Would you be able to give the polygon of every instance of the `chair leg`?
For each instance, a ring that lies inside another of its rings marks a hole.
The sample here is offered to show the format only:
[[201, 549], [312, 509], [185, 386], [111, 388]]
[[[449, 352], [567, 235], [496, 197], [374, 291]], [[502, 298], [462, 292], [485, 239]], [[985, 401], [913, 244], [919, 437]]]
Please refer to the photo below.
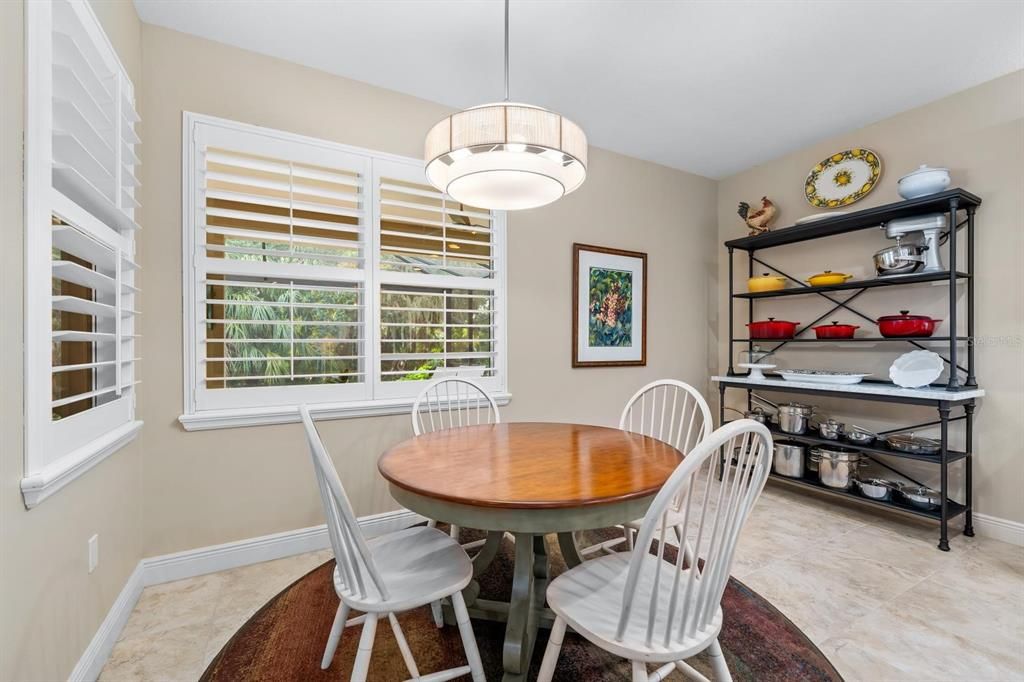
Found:
[[371, 657], [377, 623], [379, 615], [375, 613], [369, 613], [364, 622], [357, 653], [353, 666], [351, 677], [351, 682], [364, 682], [367, 678], [370, 659]]
[[624, 526], [625, 539], [628, 551], [632, 551], [634, 547], [633, 530], [628, 526]]
[[537, 682], [551, 682], [560, 652], [562, 645], [566, 628], [566, 623], [561, 617], [557, 617], [552, 626], [540, 669]]
[[450, 527], [450, 536], [458, 542], [460, 527], [454, 524], [453, 524]]
[[720, 644], [717, 637], [708, 648], [709, 660], [712, 669], [714, 682], [728, 682], [732, 679]]
[[648, 682], [649, 677], [645, 663], [641, 661], [633, 660], [632, 662], [632, 682]]
[[411, 651], [400, 625], [394, 613], [389, 613], [388, 616], [389, 621], [404, 661], [412, 679], [418, 679], [420, 675]]
[[451, 597], [456, 619], [463, 643], [468, 664], [470, 668], [472, 678], [474, 682], [486, 682], [481, 659], [466, 606], [461, 592], [455, 592]]
[[321, 663], [321, 668], [326, 669], [330, 667], [332, 661], [336, 651], [346, 624], [346, 620], [349, 612], [349, 607], [346, 603], [341, 602], [338, 607]]
[[434, 622], [437, 628], [442, 628], [444, 624], [442, 608], [440, 601], [435, 601], [430, 603], [430, 606]]
[[429, 521], [428, 519], [427, 527], [430, 528], [435, 528], [438, 521], [431, 519]]

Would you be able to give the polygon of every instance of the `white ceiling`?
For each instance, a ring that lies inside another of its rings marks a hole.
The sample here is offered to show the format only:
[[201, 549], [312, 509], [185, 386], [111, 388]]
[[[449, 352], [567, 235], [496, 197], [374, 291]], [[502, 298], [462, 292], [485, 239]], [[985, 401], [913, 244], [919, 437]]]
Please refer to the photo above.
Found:
[[[511, 98], [555, 109], [581, 124], [593, 145], [714, 178], [728, 175], [835, 134], [850, 130], [1024, 67], [1024, 3], [1019, 0], [840, 0], [811, 2], [795, 0], [511, 0]], [[502, 1], [494, 0], [134, 0], [142, 20], [460, 108], [502, 99]]]

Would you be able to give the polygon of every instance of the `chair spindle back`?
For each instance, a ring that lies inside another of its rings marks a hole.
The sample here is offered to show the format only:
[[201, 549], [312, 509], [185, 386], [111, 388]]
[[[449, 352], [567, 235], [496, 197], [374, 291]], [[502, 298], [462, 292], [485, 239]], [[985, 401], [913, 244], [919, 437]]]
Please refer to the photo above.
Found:
[[484, 424], [501, 423], [497, 404], [476, 381], [462, 377], [444, 377], [431, 382], [423, 389], [415, 401], [412, 412], [412, 422], [414, 434], [419, 435], [445, 429]]
[[318, 486], [324, 508], [330, 540], [343, 586], [357, 599], [372, 597], [388, 599], [388, 592], [371, 556], [346, 493], [335, 468], [319, 435], [307, 406], [301, 405], [299, 410], [306, 433]]
[[[673, 639], [680, 642], [710, 628], [726, 586], [739, 534], [766, 482], [771, 465], [773, 449], [771, 434], [765, 426], [748, 418], [729, 423], [710, 434], [689, 452], [652, 502], [638, 533], [631, 558], [617, 633], [619, 640], [623, 637], [633, 611], [641, 608], [647, 617], [646, 642], [668, 646]], [[679, 546], [674, 562], [665, 559], [666, 536], [669, 532], [668, 540]], [[681, 498], [683, 503], [677, 509], [682, 518], [676, 523], [671, 522], [669, 513], [674, 501]], [[642, 574], [653, 586], [649, 595], [638, 598]], [[668, 600], [660, 599], [662, 581], [672, 581]]]
[[672, 445], [685, 455], [714, 428], [710, 409], [700, 392], [691, 386], [681, 381], [667, 379], [652, 382], [638, 390], [627, 403], [620, 418], [620, 429], [652, 437]]

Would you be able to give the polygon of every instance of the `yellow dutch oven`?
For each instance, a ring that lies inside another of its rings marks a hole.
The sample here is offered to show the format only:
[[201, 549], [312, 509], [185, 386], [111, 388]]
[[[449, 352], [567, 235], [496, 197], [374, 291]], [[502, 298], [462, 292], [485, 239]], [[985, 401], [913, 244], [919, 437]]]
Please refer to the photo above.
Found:
[[854, 276], [842, 273], [834, 273], [831, 271], [827, 270], [822, 273], [817, 274], [810, 277], [806, 280], [811, 286], [832, 286], [842, 284]]
[[783, 290], [786, 285], [786, 278], [783, 276], [774, 276], [764, 272], [763, 275], [752, 277], [748, 279], [748, 292], [755, 293]]

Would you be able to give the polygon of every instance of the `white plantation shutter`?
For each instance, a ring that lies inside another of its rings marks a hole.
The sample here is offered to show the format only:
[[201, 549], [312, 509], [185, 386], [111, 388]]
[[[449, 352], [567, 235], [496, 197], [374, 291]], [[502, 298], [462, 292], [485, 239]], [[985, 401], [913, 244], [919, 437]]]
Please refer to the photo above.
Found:
[[340, 400], [369, 397], [366, 367], [366, 183], [369, 172], [369, 159], [314, 144], [302, 144], [265, 134], [205, 125], [196, 129], [196, 259], [199, 282], [197, 289], [197, 403], [200, 409], [321, 401], [329, 394]]
[[451, 201], [426, 184], [423, 162], [186, 112], [184, 131], [185, 184], [183, 215], [186, 269], [185, 314], [186, 340], [185, 411], [180, 420], [189, 429], [285, 421], [294, 418], [297, 403], [317, 404], [320, 415], [375, 414], [408, 408], [427, 380], [443, 375], [471, 376], [500, 398], [504, 390], [504, 216]]
[[420, 165], [377, 162], [375, 166], [379, 201], [379, 394], [397, 395], [420, 389], [413, 383], [444, 375], [468, 376], [495, 390], [501, 385], [499, 329], [499, 248], [495, 218], [490, 211], [457, 203], [427, 185]]
[[138, 313], [133, 307], [136, 290], [133, 284], [136, 266], [115, 235], [105, 234], [105, 226], [95, 224], [71, 202], [60, 202], [56, 209], [64, 215], [54, 214], [51, 227], [53, 291], [51, 297], [52, 323], [52, 376], [51, 419], [58, 421], [80, 414], [130, 395], [136, 383], [135, 320]]
[[26, 506], [33, 507], [137, 435], [142, 423], [135, 419], [135, 387], [138, 382], [136, 343], [138, 314], [134, 242], [138, 155], [133, 86], [88, 2], [84, 0], [53, 0], [26, 3], [26, 88], [25, 185], [26, 229], [25, 388], [26, 422], [25, 474], [21, 484]]
[[138, 183], [136, 167], [141, 163], [136, 150], [139, 140], [134, 128], [140, 118], [135, 110], [132, 84], [125, 75], [87, 4], [79, 0], [51, 0], [52, 90], [52, 181], [54, 187], [108, 225], [122, 231], [138, 229], [133, 212], [140, 206], [134, 196]]

